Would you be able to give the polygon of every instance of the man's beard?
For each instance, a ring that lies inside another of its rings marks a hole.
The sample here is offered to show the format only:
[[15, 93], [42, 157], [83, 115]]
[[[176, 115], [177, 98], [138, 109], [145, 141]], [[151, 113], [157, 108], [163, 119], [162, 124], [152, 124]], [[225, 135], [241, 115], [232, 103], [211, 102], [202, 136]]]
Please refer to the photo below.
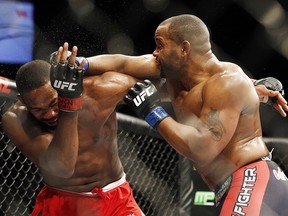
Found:
[[162, 68], [161, 67], [160, 74], [161, 79], [162, 78], [166, 78], [166, 74], [164, 72]]

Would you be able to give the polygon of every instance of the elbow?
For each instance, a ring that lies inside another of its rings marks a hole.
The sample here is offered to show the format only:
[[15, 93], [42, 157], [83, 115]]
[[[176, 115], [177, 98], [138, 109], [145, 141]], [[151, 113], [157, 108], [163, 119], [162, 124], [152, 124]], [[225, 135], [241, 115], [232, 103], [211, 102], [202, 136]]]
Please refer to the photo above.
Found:
[[198, 166], [196, 167], [201, 167], [206, 166], [209, 162], [209, 157], [204, 157], [204, 156], [199, 154], [199, 152], [197, 153], [193, 153], [187, 152], [189, 153], [185, 153], [182, 155], [192, 161], [194, 165]]
[[210, 164], [214, 160], [216, 156], [214, 152], [212, 151], [211, 147], [205, 145], [201, 145], [196, 148], [190, 149], [186, 153], [186, 157], [190, 159], [193, 163], [199, 167], [204, 167]]
[[192, 158], [193, 158], [194, 164], [198, 166], [196, 167], [206, 167], [210, 165], [214, 161], [217, 156], [216, 154], [206, 149], [206, 151], [201, 151], [201, 150], [197, 152], [192, 155], [189, 156]]
[[186, 154], [181, 154], [185, 157], [192, 161], [193, 164], [197, 167], [203, 167], [207, 166], [210, 162], [211, 161], [209, 157], [203, 157], [203, 155], [199, 155], [194, 153], [193, 154], [185, 153]]
[[74, 173], [75, 169], [75, 166], [71, 166], [71, 164], [64, 163], [60, 162], [52, 161], [54, 162], [46, 163], [40, 163], [40, 168], [44, 170], [45, 170], [45, 172], [54, 176], [62, 178], [66, 178], [67, 179], [72, 177]]
[[72, 177], [74, 173], [75, 169], [73, 166], [73, 168], [71, 167], [67, 167], [61, 166], [63, 167], [59, 167], [57, 170], [53, 171], [55, 172], [54, 175], [58, 177], [67, 179]]

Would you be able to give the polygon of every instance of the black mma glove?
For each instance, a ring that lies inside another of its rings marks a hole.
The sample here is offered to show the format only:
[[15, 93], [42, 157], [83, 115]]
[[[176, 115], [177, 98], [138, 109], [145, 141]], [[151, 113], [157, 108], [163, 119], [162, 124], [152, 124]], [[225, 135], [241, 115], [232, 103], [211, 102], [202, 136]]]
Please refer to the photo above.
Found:
[[72, 112], [81, 109], [82, 105], [82, 101], [83, 79], [83, 70], [79, 69], [77, 65], [69, 65], [67, 61], [66, 63], [62, 64], [52, 64], [50, 71], [50, 77], [51, 85], [57, 90], [58, 94], [58, 106], [60, 110], [68, 112]]
[[[85, 62], [83, 70], [85, 71], [88, 70], [89, 66], [89, 64], [88, 60], [84, 57], [80, 56], [82, 57], [76, 57], [75, 62], [75, 64], [79, 67], [83, 60], [84, 58], [85, 60]], [[58, 52], [59, 51], [54, 51], [56, 52], [51, 53], [49, 57], [49, 63], [52, 65], [56, 65], [57, 63], [55, 62], [55, 58]], [[68, 51], [68, 53], [66, 61], [67, 63], [72, 53], [71, 51]]]
[[134, 86], [134, 87], [129, 90], [127, 95], [125, 96], [124, 101], [128, 106], [132, 108], [137, 115], [141, 118], [145, 119], [145, 120], [151, 127], [156, 128], [156, 127], [164, 118], [168, 117], [168, 115], [164, 109], [159, 105], [161, 101], [160, 96], [155, 86], [148, 80], [143, 81], [145, 82], [137, 82]]
[[[255, 81], [254, 83], [254, 87], [255, 86], [263, 84], [267, 89], [275, 91], [279, 91], [279, 92], [284, 98], [284, 91], [282, 83], [277, 79], [272, 77], [269, 77], [261, 79]], [[269, 97], [267, 102], [266, 103], [271, 106], [273, 107], [275, 102], [276, 102], [277, 98], [275, 97]]]

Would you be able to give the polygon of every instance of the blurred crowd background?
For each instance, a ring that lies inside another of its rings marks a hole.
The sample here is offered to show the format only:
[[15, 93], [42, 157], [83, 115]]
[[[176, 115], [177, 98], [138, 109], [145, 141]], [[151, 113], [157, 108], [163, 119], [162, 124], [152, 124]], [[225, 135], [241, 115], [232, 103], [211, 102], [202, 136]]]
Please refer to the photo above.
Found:
[[[33, 59], [45, 59], [61, 45], [66, 41], [72, 46], [77, 44], [80, 56], [89, 56], [106, 53], [119, 53], [133, 55], [152, 53], [154, 49], [154, 32], [159, 23], [168, 17], [185, 13], [194, 14], [201, 18], [207, 25], [210, 31], [214, 51], [220, 60], [231, 61], [240, 65], [249, 76], [256, 79], [271, 76], [277, 78], [283, 83], [285, 91], [288, 93], [287, 71], [288, 65], [288, 0], [167, 0], [105, 0], [101, 1], [91, 0], [47, 0], [35, 1], [21, 0], [17, 1], [11, 0], [0, 0], [0, 75], [13, 79], [18, 68], [24, 63]], [[270, 107], [263, 105], [261, 108], [263, 135], [269, 137], [288, 137], [288, 119], [282, 117]]]

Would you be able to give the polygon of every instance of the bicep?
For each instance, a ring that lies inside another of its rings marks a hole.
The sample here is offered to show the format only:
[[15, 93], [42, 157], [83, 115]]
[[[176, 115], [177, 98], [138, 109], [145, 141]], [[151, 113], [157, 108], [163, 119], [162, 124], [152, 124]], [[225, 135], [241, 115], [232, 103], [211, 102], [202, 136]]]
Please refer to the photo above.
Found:
[[217, 89], [204, 91], [203, 96], [203, 103], [202, 108], [200, 114], [200, 119], [206, 124], [209, 129], [211, 135], [210, 147], [219, 153], [223, 150], [230, 141], [234, 134], [236, 130], [239, 120], [242, 107], [241, 97], [237, 96], [232, 92], [231, 94], [232, 89], [225, 89], [225, 87], [222, 89]]
[[137, 81], [139, 81], [139, 80], [131, 76], [115, 72], [110, 71], [102, 75], [94, 80], [94, 78], [93, 77], [89, 78], [92, 80], [91, 84], [93, 85], [88, 88], [87, 93], [88, 94], [101, 104], [105, 104], [106, 107], [110, 107], [110, 109], [114, 109], [117, 105], [120, 101], [121, 102], [124, 97], [127, 93], [130, 88], [134, 86]]
[[204, 124], [206, 124], [209, 129], [211, 137], [210, 136], [211, 140], [212, 146], [214, 142], [218, 150], [222, 151], [231, 139], [236, 129], [239, 120], [240, 114], [237, 110], [230, 106], [226, 106], [222, 105], [221, 107], [214, 104], [213, 105], [208, 103], [202, 107], [200, 118]]

